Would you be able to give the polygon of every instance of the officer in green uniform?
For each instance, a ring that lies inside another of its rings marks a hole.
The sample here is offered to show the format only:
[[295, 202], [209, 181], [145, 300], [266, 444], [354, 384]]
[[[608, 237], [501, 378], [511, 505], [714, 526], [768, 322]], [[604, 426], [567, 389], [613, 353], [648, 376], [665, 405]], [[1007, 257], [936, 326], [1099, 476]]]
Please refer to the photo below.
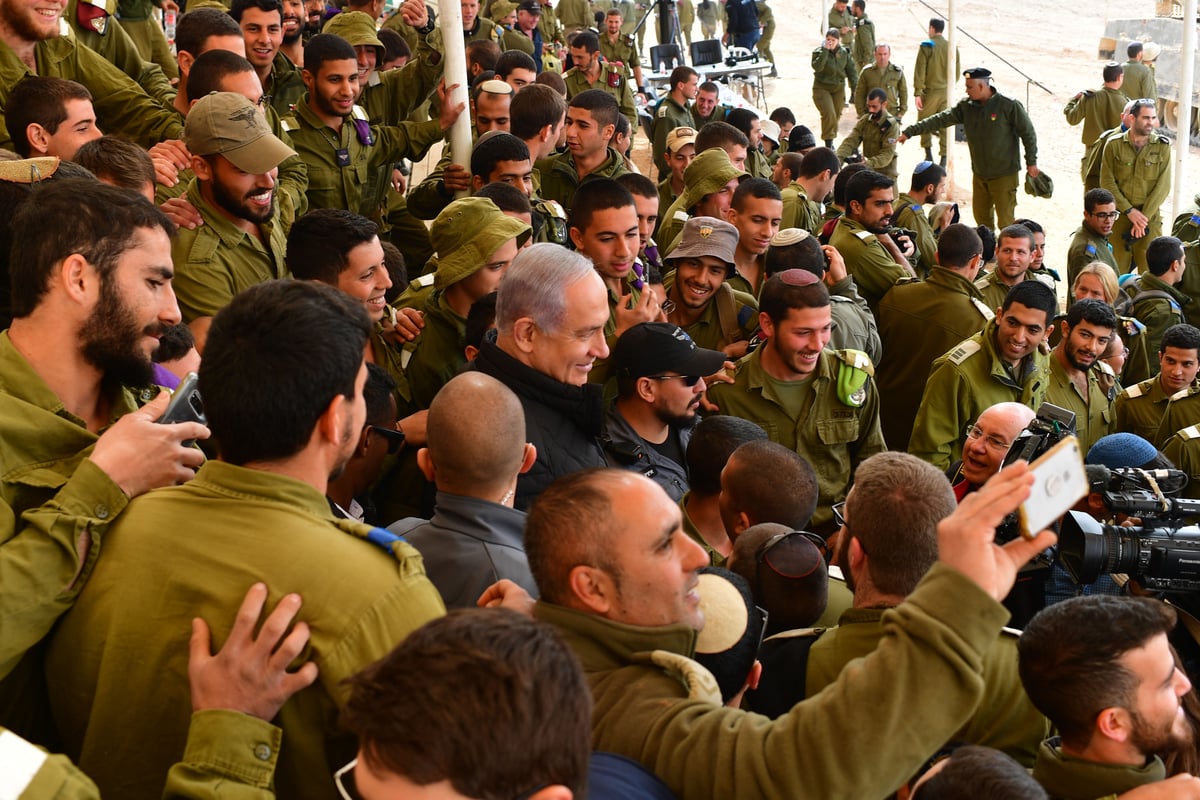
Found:
[[1118, 273], [1118, 267], [1108, 235], [1119, 215], [1113, 195], [1105, 189], [1097, 188], [1086, 191], [1084, 197], [1084, 212], [1081, 226], [1074, 233], [1068, 249], [1067, 264], [1068, 285], [1073, 288], [1082, 268], [1093, 262], [1103, 262]]
[[1036, 410], [1044, 400], [1049, 380], [1049, 355], [1040, 347], [1057, 305], [1053, 290], [1038, 281], [1023, 281], [1009, 292], [997, 319], [989, 321], [984, 329], [933, 362], [909, 443], [909, 452], [945, 470], [963, 449], [966, 425], [974, 422], [984, 410], [998, 403], [1015, 400]]
[[1136, 100], [1131, 107], [1132, 125], [1126, 132], [1107, 138], [1101, 156], [1100, 185], [1112, 193], [1121, 216], [1115, 223], [1109, 237], [1121, 272], [1140, 271], [1146, 262], [1148, 244], [1160, 235], [1162, 227], [1161, 206], [1169, 195], [1171, 186], [1171, 147], [1168, 139], [1156, 131], [1157, 116], [1153, 102]]
[[661, 212], [666, 212], [685, 189], [684, 172], [695, 156], [694, 147], [697, 132], [689, 123], [675, 128], [665, 136], [664, 157], [670, 169], [658, 184], [659, 204], [660, 213], [654, 232], [655, 238], [659, 236], [663, 217]]
[[895, 179], [898, 173], [897, 165], [896, 144], [901, 128], [899, 120], [887, 112], [887, 95], [884, 89], [871, 89], [867, 103], [867, 112], [860, 117], [852, 131], [838, 147], [837, 156], [845, 161], [861, 148], [861, 156], [867, 167]]
[[[943, 35], [946, 21], [933, 17], [929, 22], [928, 33], [930, 38], [920, 43], [913, 75], [914, 102], [918, 111], [918, 122], [948, 108], [948, 94], [947, 75], [949, 55], [949, 44]], [[938, 133], [940, 148], [940, 165], [945, 167], [948, 155], [948, 135], [945, 129], [940, 129]], [[920, 137], [926, 160], [933, 161], [931, 132], [926, 132]], [[954, 71], [958, 72], [959, 60], [956, 52]]]
[[1171, 233], [1186, 244], [1185, 269], [1182, 277], [1175, 288], [1187, 296], [1191, 302], [1186, 306], [1189, 310], [1188, 321], [1194, 324], [1200, 324], [1200, 248], [1192, 244], [1200, 240], [1200, 192], [1193, 197], [1192, 203], [1173, 221]]
[[[563, 27], [552, 7], [550, 0], [542, 0], [542, 11], [537, 26], [542, 38], [544, 46], [556, 45], [555, 51], [565, 44], [566, 38], [563, 31]], [[543, 68], [547, 70], [550, 66], [545, 60], [549, 55], [544, 55]], [[561, 71], [561, 67], [555, 67], [556, 71]]]
[[909, 191], [899, 194], [894, 204], [894, 221], [898, 227], [917, 232], [917, 252], [909, 260], [921, 276], [928, 275], [937, 263], [938, 238], [934, 233], [928, 212], [940, 199], [946, 183], [946, 171], [937, 164], [932, 162], [921, 162], [914, 171]]
[[936, 359], [979, 332], [994, 319], [994, 308], [987, 305], [972, 281], [982, 260], [982, 242], [971, 227], [959, 223], [948, 227], [938, 244], [937, 261], [925, 281], [898, 284], [884, 296], [878, 307], [879, 334], [886, 356], [875, 370], [880, 393], [886, 400], [881, 410], [881, 425], [890, 450], [907, 450], [914, 423], [931, 366]]
[[1157, 354], [1160, 368], [1157, 376], [1128, 387], [1115, 399], [1115, 429], [1136, 434], [1159, 447], [1164, 443], [1159, 437], [1159, 430], [1172, 397], [1181, 393], [1185, 396], [1197, 389], [1196, 376], [1200, 358], [1200, 331], [1190, 325], [1175, 325], [1164, 334], [1162, 342], [1163, 351]]
[[1121, 66], [1115, 63], [1110, 63], [1104, 67], [1103, 74], [1104, 84], [1100, 89], [1079, 92], [1068, 101], [1063, 110], [1064, 116], [1069, 124], [1076, 125], [1083, 121], [1081, 137], [1085, 147], [1095, 141], [1103, 132], [1119, 125], [1123, 110], [1129, 99], [1121, 90], [1123, 75]]
[[282, 38], [282, 7], [267, 0], [234, 0], [229, 13], [242, 29], [245, 40], [246, 54], [258, 74], [265, 95], [271, 98], [271, 104], [281, 116], [286, 116], [305, 91], [300, 69], [280, 49]]
[[555, 14], [562, 26], [564, 42], [573, 34], [593, 26], [594, 21], [588, 0], [558, 0], [558, 5]]
[[618, 65], [606, 62], [599, 53], [599, 38], [594, 32], [586, 31], [575, 38], [570, 48], [571, 55], [574, 66], [563, 75], [567, 90], [568, 101], [588, 89], [600, 89], [611, 95], [617, 102], [621, 112], [629, 121], [634, 132], [638, 129], [639, 123], [636, 107], [628, 79]]
[[600, 52], [606, 62], [624, 65], [626, 78], [634, 81], [635, 88], [643, 86], [641, 66], [638, 50], [632, 36], [622, 33], [622, 18], [620, 9], [612, 8], [606, 12], [605, 29], [599, 36]]
[[1157, 89], [1154, 71], [1144, 63], [1144, 44], [1138, 40], [1129, 44], [1127, 48], [1128, 61], [1123, 64], [1124, 79], [1123, 94], [1132, 99], [1148, 98], [1157, 101]]
[[[749, 174], [731, 165], [727, 152], [719, 148], [712, 148], [697, 155], [684, 171], [685, 190], [666, 211], [660, 214], [659, 234], [656, 238], [660, 243], [660, 252], [668, 255], [676, 245], [685, 224], [694, 209], [708, 196], [724, 191], [732, 181], [745, 178]], [[717, 210], [723, 215], [724, 209], [711, 209], [711, 216], [717, 216]], [[730, 191], [728, 200], [733, 197]], [[727, 200], [724, 208], [728, 208]]]
[[1050, 377], [1046, 392], [1046, 401], [1075, 413], [1076, 431], [1082, 452], [1086, 453], [1100, 438], [1116, 430], [1112, 401], [1098, 379], [1097, 365], [1118, 323], [1111, 306], [1096, 298], [1073, 302], [1061, 324], [1062, 339], [1050, 355]]
[[738, 363], [733, 384], [721, 383], [709, 388], [709, 397], [722, 413], [748, 419], [762, 426], [770, 439], [799, 453], [809, 462], [817, 476], [818, 498], [812, 524], [819, 534], [823, 528], [832, 530], [832, 506], [844, 500], [855, 468], [872, 454], [886, 450], [879, 422], [879, 395], [872, 379], [874, 368], [866, 354], [855, 351], [834, 351], [826, 349], [831, 321], [829, 292], [819, 278], [806, 270], [788, 270], [769, 278], [762, 289], [759, 322], [767, 341]]
[[823, 45], [813, 51], [811, 61], [814, 74], [812, 96], [821, 118], [821, 137], [827, 147], [832, 147], [833, 140], [837, 137], [839, 120], [846, 100], [845, 87], [848, 82], [852, 95], [856, 87], [858, 73], [848, 49], [840, 44], [841, 34], [832, 26], [827, 32]]
[[[813, 152], [821, 151], [804, 166], [805, 156], [790, 151], [782, 155], [773, 170], [772, 179], [777, 186], [781, 185], [781, 195], [783, 203], [783, 215], [781, 221], [781, 229], [800, 228], [815, 236], [819, 235], [823, 227], [825, 210], [822, 203], [813, 197], [826, 197], [832, 189], [839, 166], [839, 161], [834, 151], [828, 148], [814, 148]], [[816, 174], [806, 177], [802, 174], [806, 170]]]
[[907, 111], [908, 97], [907, 79], [901, 67], [890, 61], [891, 47], [885, 43], [874, 46], [874, 63], [861, 68], [853, 97], [856, 110], [860, 116], [868, 112], [866, 106], [868, 93], [876, 87], [886, 90], [889, 110], [898, 118], [904, 117]]
[[[192, 155], [195, 175], [188, 187], [186, 197], [205, 222], [194, 229], [182, 228], [171, 246], [176, 271], [174, 287], [185, 322], [212, 317], [238, 293], [258, 283], [290, 276], [285, 264], [287, 230], [277, 217], [273, 178], [280, 162], [296, 153], [273, 135], [254, 104], [238, 93], [213, 93], [200, 99], [189, 114], [183, 138]], [[208, 326], [195, 331], [201, 346]], [[245, 196], [251, 201], [239, 203], [229, 200]]]
[[872, 62], [876, 46], [875, 29], [874, 23], [870, 20], [865, 11], [865, 0], [853, 0], [850, 7], [851, 12], [854, 19], [854, 34], [848, 44], [857, 69], [861, 70]]
[[1019, 141], [1024, 148], [1026, 170], [1031, 177], [1038, 176], [1036, 133], [1028, 115], [1020, 102], [997, 92], [991, 84], [991, 72], [983, 68], [974, 68], [964, 72], [967, 96], [952, 108], [928, 117], [905, 129], [900, 138], [901, 143], [915, 134], [928, 132], [963, 123], [971, 156], [973, 179], [972, 209], [975, 221], [998, 230], [1011, 224], [1015, 216], [1020, 158]]
[[112, 0], [69, 0], [63, 19], [69, 23], [79, 42], [94, 50], [136, 82], [149, 96], [168, 107], [174, 92], [170, 81], [160, 66], [143, 58], [135, 42], [124, 29], [114, 13], [115, 9]]
[[[542, 179], [540, 192], [543, 199], [557, 201], [569, 217], [575, 193], [589, 181], [601, 178], [615, 178], [629, 171], [618, 152], [606, 144], [611, 137], [611, 131], [606, 135], [604, 131], [615, 128], [617, 111], [610, 98], [601, 104], [604, 93], [585, 92], [576, 97], [568, 107], [567, 114], [568, 141], [576, 140], [576, 150], [569, 146], [566, 151], [539, 163]], [[584, 131], [575, 120], [586, 117], [592, 124]], [[577, 103], [585, 103], [593, 107], [589, 109]], [[606, 122], [610, 115], [613, 122]]]
[[[1176, 288], [1181, 272], [1185, 271], [1184, 251], [1179, 240], [1172, 237], [1158, 237], [1147, 249], [1147, 270], [1122, 285], [1117, 304], [1118, 310], [1133, 316], [1146, 327], [1146, 348], [1148, 354], [1157, 354], [1161, 348], [1161, 342], [1168, 328], [1185, 321], [1190, 299]], [[1151, 374], [1157, 374], [1157, 363], [1151, 363]]]
[[425, 326], [414, 344], [406, 372], [417, 408], [427, 408], [439, 389], [465, 365], [464, 342], [466, 316], [474, 302], [495, 289], [509, 262], [530, 239], [531, 231], [529, 226], [501, 212], [490, 199], [470, 197], [454, 201], [434, 219], [430, 236], [436, 251], [433, 291], [429, 293], [422, 308]]
[[873, 311], [887, 292], [902, 279], [915, 278], [915, 274], [897, 245], [886, 231], [886, 227], [890, 222], [894, 183], [880, 174], [865, 170], [853, 177], [847, 184], [847, 202], [846, 213], [839, 217], [829, 241], [841, 254], [861, 293]]
[[[685, 45], [689, 50], [692, 42], [692, 30], [694, 26], [696, 15], [695, 5], [693, 0], [677, 0], [676, 5], [676, 11], [679, 19], [680, 31], [684, 41]], [[761, 6], [760, 7], [760, 20], [762, 15]]]
[[827, 28], [834, 28], [838, 30], [841, 41], [848, 49], [852, 46], [855, 33], [855, 17], [848, 7], [850, 0], [835, 0], [827, 15]]
[[701, 25], [701, 35], [703, 39], [707, 40], [716, 38], [718, 17], [718, 4], [717, 0], [699, 0], [696, 9], [696, 13]]
[[777, 68], [775, 64], [775, 58], [771, 50], [771, 45], [776, 28], [776, 24], [773, 11], [768, 4], [767, 0], [756, 0], [756, 4], [758, 20], [762, 29], [759, 40], [756, 45], [759, 54], [773, 65], [769, 77], [777, 77]]

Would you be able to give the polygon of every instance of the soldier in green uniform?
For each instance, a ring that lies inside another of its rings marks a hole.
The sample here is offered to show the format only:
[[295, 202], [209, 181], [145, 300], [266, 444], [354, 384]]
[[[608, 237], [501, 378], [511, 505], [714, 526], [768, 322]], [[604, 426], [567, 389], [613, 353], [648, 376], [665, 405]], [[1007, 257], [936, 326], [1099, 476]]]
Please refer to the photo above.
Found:
[[1186, 267], [1180, 281], [1176, 284], [1176, 288], [1188, 297], [1191, 302], [1187, 305], [1190, 312], [1188, 320], [1194, 324], [1200, 323], [1200, 248], [1192, 244], [1200, 240], [1200, 192], [1194, 196], [1191, 204], [1173, 221], [1171, 234], [1186, 243], [1185, 256]]
[[718, 4], [717, 0], [699, 0], [696, 9], [696, 14], [700, 22], [702, 38], [706, 40], [717, 38], [718, 8]]
[[849, 0], [835, 0], [828, 13], [826, 30], [831, 27], [837, 29], [842, 43], [848, 48], [852, 46], [856, 28], [854, 15], [848, 8]]
[[163, 105], [168, 105], [174, 92], [170, 81], [160, 65], [143, 58], [136, 44], [113, 13], [110, 0], [69, 0], [63, 19], [70, 25], [79, 42], [95, 51], [142, 87], [146, 93]]
[[668, 137], [675, 128], [683, 127], [691, 129], [693, 121], [689, 103], [696, 98], [698, 87], [698, 73], [690, 67], [680, 66], [673, 70], [669, 79], [669, 91], [660, 103], [656, 112], [653, 127], [652, 155], [660, 180], [670, 172], [670, 166], [666, 159]]
[[876, 46], [875, 27], [865, 12], [865, 0], [853, 0], [850, 7], [854, 22], [854, 33], [848, 46], [857, 68], [860, 71], [872, 62]]
[[[932, 17], [929, 22], [928, 33], [930, 38], [921, 42], [914, 67], [913, 80], [914, 103], [918, 112], [918, 122], [948, 108], [948, 93], [947, 74], [949, 58], [949, 44], [943, 35], [946, 20]], [[940, 165], [946, 167], [948, 153], [948, 135], [945, 129], [940, 129], [938, 133], [940, 148]], [[932, 132], [924, 132], [920, 138], [926, 160], [932, 161]], [[955, 71], [958, 71], [959, 58], [955, 54]]]
[[812, 96], [821, 118], [821, 137], [827, 147], [832, 147], [833, 140], [837, 137], [839, 120], [846, 101], [845, 87], [848, 82], [852, 95], [856, 87], [858, 74], [848, 49], [840, 44], [841, 34], [832, 26], [826, 33], [824, 44], [813, 51], [811, 61], [814, 74]]
[[279, 0], [233, 0], [229, 14], [240, 24], [245, 40], [246, 57], [254, 66], [266, 95], [271, 98], [271, 104], [281, 116], [287, 116], [306, 90], [300, 70], [280, 49], [283, 35], [282, 6]]
[[1159, 371], [1157, 376], [1128, 387], [1115, 400], [1115, 430], [1133, 433], [1160, 447], [1164, 441], [1157, 436], [1169, 402], [1174, 395], [1197, 389], [1196, 377], [1200, 361], [1200, 329], [1187, 324], [1171, 326], [1164, 334], [1161, 343], [1162, 350], [1158, 353]]
[[773, 11], [765, 0], [756, 0], [758, 20], [762, 30], [756, 46], [759, 54], [773, 65], [768, 77], [777, 77], [778, 73], [771, 47], [776, 28], [776, 24]]
[[691, 108], [693, 122], [692, 127], [699, 129], [709, 122], [714, 121], [724, 121], [730, 109], [729, 107], [719, 102], [720, 94], [720, 87], [717, 83], [710, 81], [704, 81], [699, 85], [694, 103]]
[[1050, 354], [1050, 377], [1046, 392], [1046, 401], [1075, 413], [1076, 431], [1082, 452], [1086, 453], [1100, 438], [1116, 430], [1112, 401], [1098, 381], [1096, 366], [1117, 326], [1117, 319], [1112, 307], [1101, 300], [1087, 299], [1073, 302], [1061, 324], [1061, 340]]
[[875, 370], [881, 396], [887, 399], [881, 410], [881, 425], [890, 450], [907, 450], [914, 423], [931, 365], [936, 359], [979, 332], [994, 318], [994, 309], [987, 306], [973, 281], [982, 262], [982, 242], [975, 230], [958, 222], [948, 227], [937, 242], [936, 264], [925, 281], [899, 284], [885, 295], [878, 308], [879, 333], [886, 356]]
[[908, 95], [907, 80], [901, 67], [890, 62], [890, 46], [886, 44], [877, 44], [874, 49], [874, 63], [861, 68], [853, 97], [856, 110], [860, 117], [867, 112], [866, 105], [868, 93], [876, 87], [886, 90], [889, 110], [898, 118], [903, 118], [907, 111]]
[[195, 229], [181, 229], [172, 246], [172, 258], [176, 269], [175, 290], [184, 319], [191, 327], [201, 351], [213, 316], [239, 293], [256, 284], [290, 275], [284, 263], [287, 229], [278, 218], [274, 187], [279, 164], [296, 152], [275, 137], [254, 104], [240, 94], [226, 92], [206, 95], [195, 104], [185, 124], [184, 140], [193, 157], [194, 177], [188, 187], [187, 198], [205, 223]]
[[864, 170], [854, 175], [846, 184], [846, 213], [838, 219], [829, 243], [840, 252], [859, 289], [873, 311], [878, 307], [880, 301], [894, 285], [904, 278], [915, 278], [915, 274], [902, 251], [887, 231], [893, 214], [894, 182], [891, 178], [869, 170]]
[[558, 5], [555, 14], [562, 26], [564, 42], [574, 34], [593, 26], [594, 21], [588, 0], [558, 0]]
[[1044, 280], [1032, 271], [1032, 253], [1035, 242], [1032, 231], [1021, 225], [1011, 225], [1000, 231], [994, 250], [996, 265], [992, 272], [978, 278], [975, 284], [989, 308], [995, 309], [1000, 307], [1009, 291], [1023, 281], [1034, 280], [1041, 280], [1053, 288], [1053, 283], [1048, 277]]
[[[1159, 352], [1161, 339], [1169, 327], [1184, 322], [1190, 299], [1175, 287], [1186, 268], [1182, 243], [1176, 237], [1164, 236], [1154, 240], [1147, 249], [1147, 270], [1122, 285], [1118, 309], [1133, 316], [1146, 327], [1146, 350], [1150, 354]], [[1151, 363], [1151, 374], [1155, 374], [1157, 365]], [[1121, 307], [1127, 303], [1127, 310]]]
[[783, 203], [783, 215], [780, 228], [801, 228], [815, 236], [819, 235], [823, 226], [824, 210], [822, 200], [830, 194], [840, 168], [839, 159], [832, 149], [822, 147], [813, 149], [806, 155], [790, 151], [782, 155], [773, 171], [773, 182], [780, 186]]
[[[501, 44], [504, 28], [492, 20], [480, 14], [480, 5], [478, 0], [465, 0], [461, 3], [464, 38], [466, 42], [477, 41], [491, 41]], [[400, 15], [396, 14], [389, 18], [383, 27], [395, 30], [397, 24], [390, 24], [393, 20], [402, 21]], [[326, 27], [324, 32], [335, 32]]]
[[1125, 78], [1123, 93], [1131, 99], [1149, 98], [1157, 101], [1157, 90], [1154, 71], [1144, 63], [1144, 44], [1139, 41], [1132, 41], [1127, 47], [1127, 53], [1128, 61], [1122, 65]]
[[913, 173], [909, 191], [899, 194], [894, 204], [894, 220], [896, 225], [907, 230], [915, 231], [917, 235], [916, 245], [917, 251], [909, 260], [920, 276], [928, 275], [937, 263], [938, 236], [934, 233], [927, 209], [932, 209], [941, 198], [946, 182], [946, 171], [937, 164], [929, 161], [919, 163]]
[[1131, 127], [1124, 133], [1107, 138], [1101, 157], [1100, 185], [1114, 195], [1120, 216], [1109, 236], [1121, 272], [1139, 271], [1146, 264], [1148, 244], [1162, 233], [1161, 207], [1171, 191], [1171, 146], [1166, 137], [1154, 130], [1158, 117], [1152, 100], [1135, 100], [1129, 110], [1133, 117]]
[[161, 68], [168, 79], [178, 79], [177, 66], [164, 33], [163, 25], [153, 13], [156, 7], [162, 10], [163, 14], [171, 13], [177, 15], [180, 11], [178, 5], [172, 0], [118, 0], [118, 15], [121, 21], [121, 26], [136, 45], [143, 60], [157, 64]]
[[829, 291], [816, 275], [804, 270], [789, 270], [769, 278], [760, 295], [759, 324], [767, 341], [738, 363], [733, 384], [719, 383], [709, 389], [709, 397], [722, 413], [735, 415], [756, 422], [766, 430], [770, 439], [799, 453], [810, 463], [817, 477], [818, 497], [812, 524], [817, 532], [833, 523], [832, 506], [844, 500], [855, 468], [872, 454], [886, 450], [879, 422], [879, 394], [871, 378], [874, 370], [869, 358], [862, 352], [828, 350], [831, 322]]
[[[563, 27], [557, 16], [550, 0], [541, 0], [542, 9], [537, 26], [545, 48], [553, 47], [556, 53], [567, 41], [563, 31]], [[551, 68], [544, 61], [543, 65], [544, 69]], [[562, 67], [556, 67], [560, 72]]]
[[677, 244], [685, 223], [692, 214], [724, 219], [737, 184], [749, 174], [733, 166], [726, 152], [719, 148], [711, 148], [699, 154], [684, 171], [685, 188], [683, 192], [669, 208], [660, 215], [660, 252], [668, 255]]
[[626, 77], [634, 81], [633, 85], [639, 88], [644, 86], [638, 49], [631, 37], [622, 32], [623, 17], [620, 10], [613, 8], [606, 12], [605, 29], [599, 36], [600, 53], [608, 63], [624, 65]]
[[896, 144], [901, 128], [899, 120], [887, 111], [887, 92], [882, 87], [870, 90], [867, 103], [867, 113], [862, 115], [851, 132], [838, 147], [837, 156], [845, 161], [861, 147], [861, 157], [868, 168], [895, 179], [898, 173], [897, 166]]
[[571, 98], [566, 113], [566, 130], [567, 150], [541, 162], [541, 196], [545, 199], [557, 202], [565, 211], [569, 217], [576, 191], [588, 181], [600, 178], [615, 178], [629, 171], [623, 160], [610, 145], [619, 112], [616, 100], [603, 90], [588, 89]]
[[1109, 265], [1115, 272], [1118, 268], [1108, 236], [1119, 214], [1112, 194], [1105, 189], [1096, 188], [1087, 191], [1084, 196], [1084, 213], [1081, 226], [1075, 231], [1068, 249], [1067, 266], [1068, 285], [1074, 286], [1082, 268], [1088, 264], [1098, 261]]
[[[680, 31], [686, 47], [690, 50], [692, 39], [692, 31], [694, 26], [696, 15], [694, 0], [677, 0], [676, 5], [676, 11], [679, 19]], [[762, 11], [760, 7], [759, 15], [761, 20]]]
[[983, 67], [965, 71], [967, 96], [952, 108], [928, 117], [905, 129], [900, 138], [901, 143], [915, 134], [928, 132], [963, 123], [971, 156], [973, 179], [972, 209], [976, 222], [996, 229], [1010, 225], [1015, 217], [1020, 153], [1018, 142], [1023, 146], [1027, 173], [1031, 177], [1038, 176], [1036, 133], [1028, 115], [1020, 102], [996, 91], [991, 82], [991, 72]]
[[1098, 90], [1091, 90], [1078, 93], [1065, 105], [1063, 112], [1069, 124], [1076, 125], [1083, 121], [1081, 136], [1085, 147], [1093, 143], [1103, 132], [1119, 125], [1121, 121], [1123, 110], [1129, 99], [1121, 90], [1124, 77], [1122, 67], [1115, 63], [1108, 63], [1103, 70], [1103, 86]]
[[1178, 431], [1170, 437], [1162, 447], [1162, 452], [1176, 467], [1187, 474], [1189, 481], [1182, 494], [1186, 498], [1200, 501], [1200, 424], [1193, 424]]
[[686, 186], [684, 175], [687, 167], [695, 159], [695, 141], [697, 133], [695, 129], [689, 126], [680, 126], [675, 128], [666, 136], [664, 148], [664, 158], [668, 166], [669, 170], [658, 184], [659, 206], [660, 211], [654, 234], [657, 239], [660, 234], [663, 214], [685, 190]]
[[587, 90], [598, 89], [610, 94], [617, 102], [621, 113], [629, 120], [632, 130], [637, 130], [639, 123], [636, 107], [628, 79], [618, 65], [606, 62], [599, 53], [599, 37], [591, 31], [585, 31], [574, 39], [570, 47], [571, 57], [574, 65], [564, 76], [568, 100]]
[[1044, 400], [1049, 381], [1049, 356], [1040, 348], [1057, 305], [1055, 294], [1050, 288], [1037, 281], [1023, 281], [1009, 292], [997, 318], [988, 322], [984, 329], [934, 361], [918, 411], [908, 449], [913, 454], [945, 470], [963, 448], [966, 426], [976, 420], [983, 411], [998, 403], [1014, 400], [1036, 410]]

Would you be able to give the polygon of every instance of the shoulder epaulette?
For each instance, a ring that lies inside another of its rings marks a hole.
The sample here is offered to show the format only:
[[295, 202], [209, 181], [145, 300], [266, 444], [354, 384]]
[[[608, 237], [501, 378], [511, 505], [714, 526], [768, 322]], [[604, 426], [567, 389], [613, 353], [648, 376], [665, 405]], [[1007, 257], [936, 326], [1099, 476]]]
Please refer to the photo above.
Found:
[[868, 374], [873, 376], [874, 372], [874, 366], [869, 356], [864, 352], [857, 350], [847, 349], [843, 350], [834, 351], [835, 356], [847, 365], [853, 368], [862, 370]]
[[690, 218], [686, 211], [682, 210], [677, 210], [673, 216], [675, 220], [680, 221], [686, 223]]
[[417, 277], [410, 281], [410, 286], [414, 286], [418, 288], [425, 288], [434, 285], [436, 272], [432, 272]]
[[994, 311], [987, 306], [987, 304], [978, 298], [972, 297], [971, 299], [972, 305], [976, 308], [987, 321], [991, 321], [995, 316]]
[[1200, 438], [1200, 425], [1192, 425], [1178, 431], [1178, 435], [1185, 440], [1191, 440]]
[[566, 219], [567, 215], [561, 204], [554, 200], [541, 199], [534, 204], [536, 209], [557, 219]]
[[977, 353], [982, 349], [982, 344], [974, 339], [969, 339], [961, 343], [950, 352], [947, 360], [956, 365], [960, 365], [967, 359]]
[[687, 687], [689, 699], [697, 699], [720, 705], [722, 701], [719, 685], [710, 671], [699, 663], [680, 654], [664, 650], [653, 650], [646, 656], [642, 654], [634, 655], [635, 661], [645, 658], [669, 675], [677, 679]]
[[865, 230], [854, 232], [854, 235], [864, 242], [869, 239], [874, 238], [875, 234], [871, 233], [872, 232]]
[[297, 131], [300, 127], [297, 121], [290, 116], [279, 119], [282, 130], [289, 133]]
[[[65, 18], [60, 17], [59, 21], [60, 31], [60, 37], [69, 38], [73, 35], [73, 31], [70, 25]], [[103, 35], [104, 31], [102, 30], [96, 31]], [[105, 21], [107, 24], [107, 19]]]
[[1115, 372], [1107, 362], [1101, 361], [1096, 361], [1095, 366], [1100, 372], [1107, 376], [1115, 379], [1117, 377]]
[[1170, 401], [1182, 400], [1191, 395], [1194, 391], [1193, 387], [1189, 387], [1182, 389], [1169, 397]]
[[[1148, 382], [1144, 382], [1128, 387], [1124, 390], [1124, 395], [1128, 398], [1132, 399], [1144, 396], [1146, 392], [1145, 384]], [[1098, 361], [1097, 364], [1103, 364], [1106, 362]]]
[[356, 120], [369, 121], [369, 118], [365, 110], [362, 106], [355, 104], [352, 110], [351, 117]]
[[983, 290], [987, 288], [990, 284], [989, 278], [991, 274], [986, 274], [977, 278], [974, 284], [976, 288]]
[[919, 43], [919, 47], [935, 47], [936, 43], [932, 40], [924, 40]]

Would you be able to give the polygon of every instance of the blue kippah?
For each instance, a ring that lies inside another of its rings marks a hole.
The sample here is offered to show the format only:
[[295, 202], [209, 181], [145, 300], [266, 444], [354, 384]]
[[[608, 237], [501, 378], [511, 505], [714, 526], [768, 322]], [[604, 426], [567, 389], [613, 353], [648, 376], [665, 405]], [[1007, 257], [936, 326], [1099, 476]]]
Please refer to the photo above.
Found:
[[1086, 456], [1085, 463], [1091, 465], [1100, 465], [1113, 469], [1128, 467], [1140, 467], [1154, 460], [1158, 453], [1155, 446], [1143, 438], [1132, 433], [1120, 432], [1102, 437], [1091, 447]]

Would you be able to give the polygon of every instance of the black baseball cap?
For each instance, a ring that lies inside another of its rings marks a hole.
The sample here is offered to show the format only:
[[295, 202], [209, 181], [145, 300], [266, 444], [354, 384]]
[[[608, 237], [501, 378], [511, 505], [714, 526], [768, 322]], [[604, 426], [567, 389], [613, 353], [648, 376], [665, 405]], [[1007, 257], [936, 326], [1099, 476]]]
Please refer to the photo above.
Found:
[[638, 323], [625, 332], [618, 340], [612, 351], [612, 362], [618, 376], [635, 378], [651, 376], [672, 372], [687, 376], [708, 376], [716, 373], [722, 368], [727, 358], [723, 352], [699, 348], [687, 333], [674, 324], [659, 322]]

